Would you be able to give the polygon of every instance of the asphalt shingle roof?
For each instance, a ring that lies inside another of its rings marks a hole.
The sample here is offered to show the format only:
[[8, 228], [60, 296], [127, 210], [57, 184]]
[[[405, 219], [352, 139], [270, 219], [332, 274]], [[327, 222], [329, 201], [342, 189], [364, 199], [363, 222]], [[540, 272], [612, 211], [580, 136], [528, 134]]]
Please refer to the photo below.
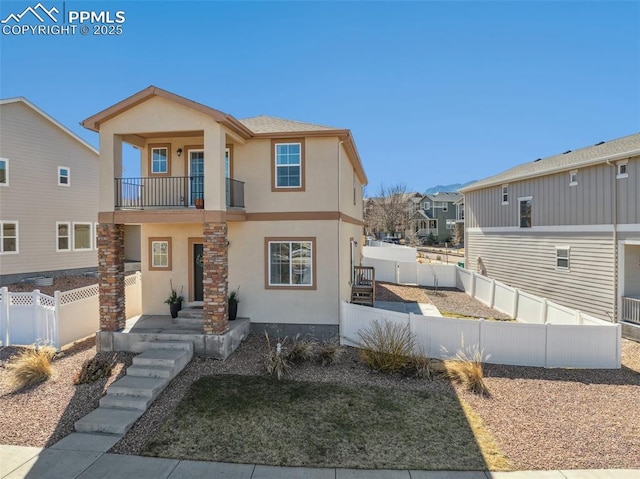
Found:
[[609, 159], [613, 157], [623, 157], [628, 152], [630, 157], [640, 154], [640, 132], [628, 136], [572, 151], [567, 153], [559, 154], [535, 161], [522, 164], [496, 175], [486, 178], [466, 187], [460, 190], [464, 192], [535, 176], [542, 176], [565, 170], [577, 168]]
[[291, 132], [304, 132], [313, 131], [336, 130], [340, 130], [337, 128], [291, 120], [284, 119], [263, 115], [238, 120], [248, 128], [255, 133], [268, 133]]

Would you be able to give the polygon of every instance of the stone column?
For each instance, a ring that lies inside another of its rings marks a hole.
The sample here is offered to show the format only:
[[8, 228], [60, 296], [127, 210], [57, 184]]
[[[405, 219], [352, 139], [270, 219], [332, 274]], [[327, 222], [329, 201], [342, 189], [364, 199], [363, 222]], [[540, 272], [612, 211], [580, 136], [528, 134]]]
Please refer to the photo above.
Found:
[[224, 334], [228, 329], [228, 303], [227, 299], [228, 281], [228, 249], [227, 226], [226, 222], [204, 222], [203, 227], [203, 286], [204, 318], [204, 334]]
[[126, 320], [125, 305], [124, 260], [124, 225], [118, 224], [100, 223], [98, 227], [98, 235], [97, 239], [98, 251], [99, 291], [100, 325], [100, 331], [116, 331], [124, 328]]

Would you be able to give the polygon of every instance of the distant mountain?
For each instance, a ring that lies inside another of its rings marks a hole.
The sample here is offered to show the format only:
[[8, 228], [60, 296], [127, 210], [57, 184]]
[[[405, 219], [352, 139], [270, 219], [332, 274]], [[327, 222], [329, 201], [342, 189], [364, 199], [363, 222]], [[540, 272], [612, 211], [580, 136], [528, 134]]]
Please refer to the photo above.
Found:
[[472, 180], [465, 183], [458, 183], [446, 185], [437, 185], [424, 190], [424, 194], [433, 194], [439, 192], [455, 192], [462, 188], [472, 184], [478, 180]]

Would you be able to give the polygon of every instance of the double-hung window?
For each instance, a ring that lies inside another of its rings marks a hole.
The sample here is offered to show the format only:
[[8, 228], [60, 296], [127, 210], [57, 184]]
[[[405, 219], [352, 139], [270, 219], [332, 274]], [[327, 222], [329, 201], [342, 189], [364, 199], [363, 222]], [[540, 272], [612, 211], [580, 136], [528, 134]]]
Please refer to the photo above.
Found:
[[73, 222], [73, 250], [88, 250], [92, 249], [92, 245], [93, 223], [87, 223]]
[[68, 167], [60, 166], [58, 168], [58, 185], [61, 186], [70, 186], [70, 170]]
[[556, 269], [561, 270], [568, 270], [570, 263], [569, 264], [570, 258], [570, 247], [566, 246], [556, 246]]
[[71, 231], [69, 222], [56, 222], [56, 251], [71, 251]]
[[628, 178], [628, 160], [624, 160], [619, 162], [616, 164], [616, 173], [617, 171], [616, 178], [619, 179]]
[[300, 191], [304, 190], [304, 140], [292, 140], [288, 142], [273, 141], [273, 191], [284, 191], [289, 190]]
[[8, 186], [9, 184], [9, 160], [5, 158], [0, 158], [0, 186]]
[[518, 198], [519, 206], [519, 226], [522, 228], [532, 228], [532, 197], [524, 197]]
[[172, 257], [171, 238], [167, 237], [151, 237], [149, 240], [149, 270], [172, 270]]
[[5, 254], [9, 254], [18, 253], [18, 222], [14, 221], [0, 221], [0, 253]]
[[170, 144], [151, 144], [148, 146], [149, 150], [149, 171], [151, 175], [163, 175], [168, 176], [170, 173]]
[[270, 288], [315, 289], [315, 238], [266, 238], [267, 281], [265, 287]]
[[508, 197], [508, 185], [502, 185], [501, 189], [502, 205], [507, 205], [509, 204]]

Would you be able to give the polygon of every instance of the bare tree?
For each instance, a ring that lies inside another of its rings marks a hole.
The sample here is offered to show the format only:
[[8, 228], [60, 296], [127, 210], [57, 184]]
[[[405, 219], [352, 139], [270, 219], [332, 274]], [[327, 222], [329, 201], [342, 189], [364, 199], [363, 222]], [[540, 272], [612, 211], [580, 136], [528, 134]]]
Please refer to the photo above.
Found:
[[403, 231], [406, 224], [407, 216], [406, 184], [398, 183], [387, 187], [382, 183], [377, 197], [369, 198], [365, 210], [365, 228], [369, 233], [382, 232], [392, 235], [399, 231]]

